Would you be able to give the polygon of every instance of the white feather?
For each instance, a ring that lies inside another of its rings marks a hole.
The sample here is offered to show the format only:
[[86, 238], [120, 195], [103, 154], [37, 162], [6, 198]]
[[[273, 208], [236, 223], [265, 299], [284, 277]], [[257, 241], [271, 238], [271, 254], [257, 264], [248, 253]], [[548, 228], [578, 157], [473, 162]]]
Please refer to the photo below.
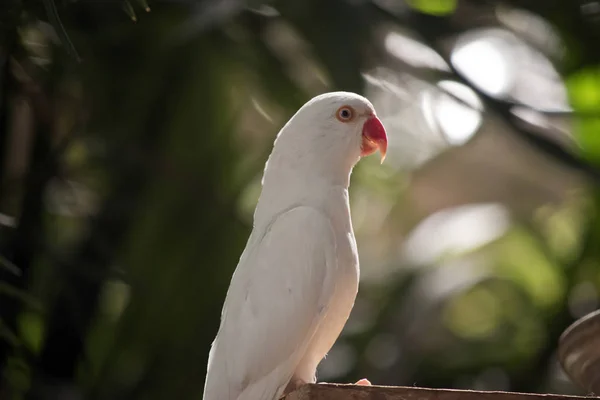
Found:
[[[226, 399], [253, 400], [277, 398], [283, 391], [327, 310], [330, 299], [336, 265], [333, 234], [328, 219], [318, 211], [309, 207], [299, 207], [283, 213], [256, 239], [258, 243], [245, 254], [235, 273], [230, 286], [222, 317], [223, 323], [214, 344], [204, 399]], [[213, 354], [222, 354], [218, 359]]]
[[360, 157], [362, 117], [351, 123], [342, 123], [335, 118], [337, 109], [343, 105], [351, 105], [360, 116], [372, 113], [374, 107], [364, 98], [353, 93], [337, 92], [318, 96], [301, 108], [280, 131], [265, 169], [262, 192], [254, 216], [254, 228], [231, 281], [223, 309], [219, 331], [210, 351], [203, 400], [277, 400], [289, 384], [314, 382], [316, 367], [335, 342], [351, 311], [358, 287], [358, 256], [351, 222], [348, 196], [349, 174]]

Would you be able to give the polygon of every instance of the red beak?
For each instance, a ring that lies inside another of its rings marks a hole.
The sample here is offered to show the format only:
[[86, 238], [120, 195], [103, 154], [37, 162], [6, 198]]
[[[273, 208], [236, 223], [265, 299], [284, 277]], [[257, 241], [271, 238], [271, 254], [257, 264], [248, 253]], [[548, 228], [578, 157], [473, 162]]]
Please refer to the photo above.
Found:
[[367, 156], [373, 153], [379, 149], [381, 156], [381, 164], [384, 161], [387, 150], [387, 137], [385, 129], [383, 125], [377, 116], [373, 115], [367, 119], [363, 126], [362, 135], [363, 138], [361, 146], [361, 156]]

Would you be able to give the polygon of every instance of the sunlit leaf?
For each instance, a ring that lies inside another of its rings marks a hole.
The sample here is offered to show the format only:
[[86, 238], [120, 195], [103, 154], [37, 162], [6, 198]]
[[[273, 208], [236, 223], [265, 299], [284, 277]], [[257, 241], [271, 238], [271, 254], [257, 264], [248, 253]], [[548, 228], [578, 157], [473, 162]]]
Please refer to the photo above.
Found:
[[593, 112], [600, 112], [600, 70], [596, 68], [586, 68], [586, 69], [579, 71], [567, 78], [566, 83], [572, 107], [578, 111]]
[[534, 238], [521, 228], [514, 228], [493, 247], [497, 250], [498, 264], [498, 273], [502, 276], [512, 280], [529, 294], [533, 302], [541, 308], [553, 308], [565, 295], [565, 284], [564, 277], [558, 266], [550, 262], [549, 255], [544, 253], [537, 244]]
[[575, 73], [571, 76], [567, 78], [566, 83], [571, 104], [575, 111], [587, 113], [598, 113], [598, 117], [589, 117], [578, 119], [574, 121], [575, 132], [576, 136], [585, 156], [594, 161], [600, 162], [600, 120], [600, 70], [597, 68], [586, 68]]
[[452, 14], [456, 8], [457, 4], [457, 0], [407, 0], [407, 3], [413, 8], [423, 13], [428, 14], [440, 16], [445, 15]]
[[495, 330], [499, 327], [501, 320], [501, 305], [499, 299], [489, 289], [482, 287], [477, 287], [467, 292], [462, 294], [451, 300], [444, 310], [444, 318], [447, 325], [455, 334], [467, 339], [477, 339], [486, 338], [493, 334]]
[[566, 203], [556, 207], [546, 206], [537, 210], [535, 216], [539, 223], [541, 232], [546, 240], [548, 246], [558, 258], [564, 262], [568, 262], [572, 260], [580, 253], [582, 229], [585, 225], [585, 221], [590, 217], [586, 214], [591, 208], [585, 196], [578, 194], [570, 197]]

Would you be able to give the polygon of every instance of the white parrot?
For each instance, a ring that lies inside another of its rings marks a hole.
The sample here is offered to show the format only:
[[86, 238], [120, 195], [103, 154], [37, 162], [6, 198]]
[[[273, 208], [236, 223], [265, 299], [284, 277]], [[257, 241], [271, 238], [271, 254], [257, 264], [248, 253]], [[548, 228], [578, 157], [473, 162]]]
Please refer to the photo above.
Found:
[[222, 311], [220, 328], [210, 350], [203, 400], [274, 400], [303, 384], [316, 382], [316, 367], [335, 342], [348, 318], [358, 290], [359, 270], [358, 254], [350, 215], [348, 192], [351, 171], [360, 158], [380, 150], [382, 163], [387, 149], [386, 132], [371, 103], [362, 96], [347, 92], [333, 92], [317, 96], [300, 108], [279, 133], [264, 171], [262, 191], [254, 215], [254, 227], [232, 278]]

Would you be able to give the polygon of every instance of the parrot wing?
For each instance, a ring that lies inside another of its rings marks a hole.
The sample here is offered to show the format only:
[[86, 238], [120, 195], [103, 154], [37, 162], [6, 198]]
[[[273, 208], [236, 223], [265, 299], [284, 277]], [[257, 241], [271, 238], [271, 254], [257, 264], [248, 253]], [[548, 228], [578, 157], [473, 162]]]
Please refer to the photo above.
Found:
[[334, 273], [337, 266], [335, 252], [335, 240], [329, 218], [312, 207], [300, 206], [278, 215], [261, 237], [251, 237], [233, 277], [223, 310], [221, 326], [209, 356], [209, 366], [204, 400], [268, 400], [277, 399], [283, 391], [328, 309], [329, 300], [335, 289]]

